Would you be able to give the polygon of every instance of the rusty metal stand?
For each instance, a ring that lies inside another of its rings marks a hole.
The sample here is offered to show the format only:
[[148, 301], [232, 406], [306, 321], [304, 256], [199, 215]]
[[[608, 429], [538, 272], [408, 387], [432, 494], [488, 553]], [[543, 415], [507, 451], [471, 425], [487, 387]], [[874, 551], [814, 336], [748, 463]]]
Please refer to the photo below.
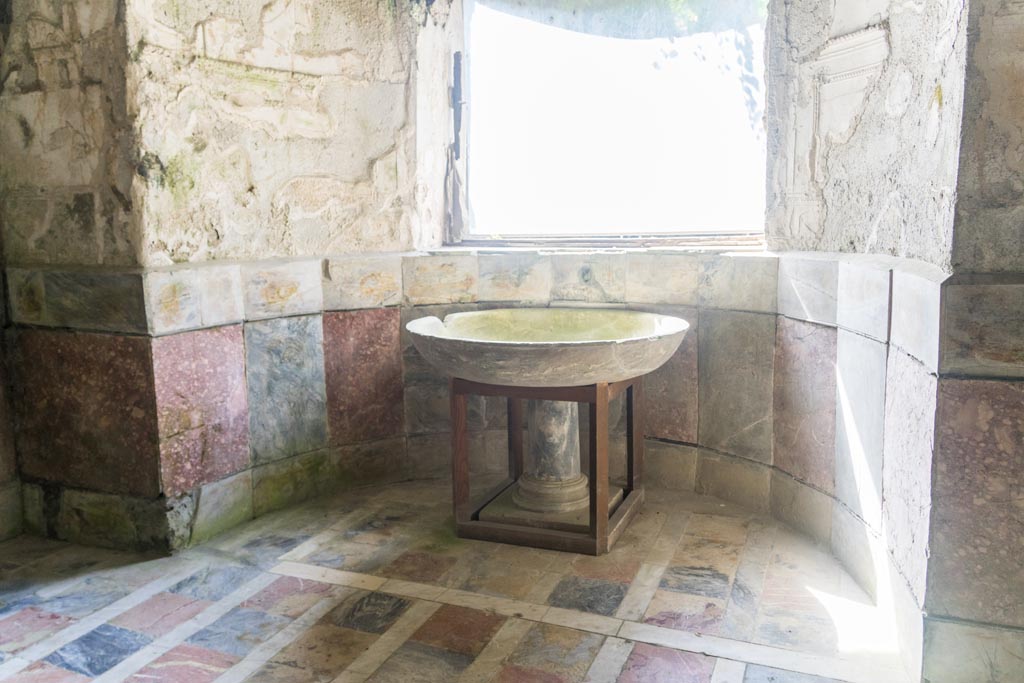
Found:
[[[595, 555], [606, 553], [615, 543], [639, 509], [644, 497], [642, 478], [644, 440], [643, 434], [642, 377], [616, 382], [574, 387], [549, 387], [539, 388], [484, 384], [457, 378], [450, 380], [452, 431], [452, 474], [454, 511], [457, 536], [462, 537]], [[480, 511], [517, 481], [523, 470], [522, 401], [528, 399], [585, 403], [589, 405], [589, 526], [587, 532], [575, 532], [479, 520]], [[508, 404], [508, 433], [509, 451], [508, 478], [473, 505], [470, 499], [467, 399], [469, 395], [506, 397]], [[609, 447], [609, 401], [626, 392], [627, 422], [627, 478], [623, 500], [614, 511], [609, 511], [608, 453]]]

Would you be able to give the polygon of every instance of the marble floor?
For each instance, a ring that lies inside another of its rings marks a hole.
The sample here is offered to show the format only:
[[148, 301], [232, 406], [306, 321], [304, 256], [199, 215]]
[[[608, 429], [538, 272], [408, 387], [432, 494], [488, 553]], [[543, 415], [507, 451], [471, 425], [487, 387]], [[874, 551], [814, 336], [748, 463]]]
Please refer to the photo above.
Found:
[[650, 490], [643, 510], [611, 553], [600, 558], [456, 539], [451, 530], [448, 487], [440, 483], [412, 483], [352, 491], [258, 519], [205, 545], [170, 558], [97, 550], [27, 536], [0, 544], [0, 680], [22, 683], [146, 682], [461, 682], [830, 683], [903, 683], [891, 625], [829, 554], [783, 526], [712, 498]]

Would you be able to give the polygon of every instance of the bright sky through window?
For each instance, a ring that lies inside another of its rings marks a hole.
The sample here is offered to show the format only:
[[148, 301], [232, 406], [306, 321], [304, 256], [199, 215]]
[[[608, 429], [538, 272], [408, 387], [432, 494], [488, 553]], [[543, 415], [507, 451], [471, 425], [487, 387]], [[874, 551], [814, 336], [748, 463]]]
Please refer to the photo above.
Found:
[[583, 236], [710, 232], [754, 232], [763, 230], [765, 198], [763, 23], [670, 37], [620, 38], [561, 28], [476, 3], [467, 15], [468, 184], [470, 216], [467, 236]]

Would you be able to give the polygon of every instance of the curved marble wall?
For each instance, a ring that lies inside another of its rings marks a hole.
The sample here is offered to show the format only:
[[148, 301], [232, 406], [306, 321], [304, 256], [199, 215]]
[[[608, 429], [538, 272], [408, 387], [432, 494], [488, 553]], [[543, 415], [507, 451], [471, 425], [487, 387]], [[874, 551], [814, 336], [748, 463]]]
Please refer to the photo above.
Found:
[[[421, 360], [400, 326], [412, 318], [488, 306], [526, 305], [621, 306], [677, 313], [694, 326], [675, 357], [646, 381], [649, 482], [728, 498], [770, 514], [826, 544], [860, 582], [898, 616], [909, 668], [920, 672], [925, 607], [937, 644], [966, 629], [1024, 626], [1018, 580], [999, 553], [1018, 541], [1021, 511], [1008, 504], [1022, 479], [1018, 466], [1024, 410], [1020, 322], [1006, 312], [1023, 308], [1024, 284], [951, 280], [931, 266], [894, 258], [847, 255], [635, 251], [572, 253], [444, 251], [433, 253], [207, 265], [115, 273], [8, 269], [15, 344], [14, 366], [26, 527], [37, 532], [113, 546], [178, 545], [202, 540], [238, 522], [335, 487], [447, 475], [449, 454], [447, 382]], [[478, 399], [471, 408], [475, 471], [498, 471], [505, 458], [505, 410], [500, 402]], [[964, 551], [980, 560], [965, 568]]]

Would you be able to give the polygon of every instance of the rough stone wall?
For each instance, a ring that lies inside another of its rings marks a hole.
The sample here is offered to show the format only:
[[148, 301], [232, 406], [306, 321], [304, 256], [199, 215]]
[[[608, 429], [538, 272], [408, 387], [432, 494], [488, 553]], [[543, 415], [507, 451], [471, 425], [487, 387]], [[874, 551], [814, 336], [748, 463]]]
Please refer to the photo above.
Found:
[[26, 264], [136, 264], [140, 258], [139, 241], [131, 222], [132, 203], [130, 187], [133, 170], [130, 121], [126, 110], [124, 69], [127, 56], [123, 23], [118, 11], [119, 3], [90, 0], [63, 2], [56, 0], [8, 0], [9, 17], [0, 58], [0, 223], [8, 262]]
[[[414, 226], [418, 225], [415, 55], [420, 26], [443, 33], [451, 5], [434, 3], [429, 10], [419, 4], [348, 1], [279, 0], [257, 4], [227, 0], [205, 3], [184, 3], [173, 0], [134, 0], [128, 3], [127, 32], [131, 52], [128, 70], [128, 96], [135, 119], [139, 164], [132, 191], [144, 235], [140, 256], [143, 265], [162, 265], [174, 262], [406, 250], [414, 245]], [[428, 74], [443, 83], [443, 72]]]
[[948, 270], [952, 240], [964, 67], [966, 10], [963, 0], [922, 3], [890, 2], [886, 0], [838, 0], [823, 3], [801, 2], [773, 3], [769, 45], [769, 192], [767, 230], [770, 248], [780, 250], [879, 253], [923, 260]]
[[969, 37], [963, 135], [960, 153], [960, 169], [952, 265], [956, 271], [965, 273], [1024, 272], [1024, 113], [1024, 3], [1012, 0], [971, 0], [968, 26]]

